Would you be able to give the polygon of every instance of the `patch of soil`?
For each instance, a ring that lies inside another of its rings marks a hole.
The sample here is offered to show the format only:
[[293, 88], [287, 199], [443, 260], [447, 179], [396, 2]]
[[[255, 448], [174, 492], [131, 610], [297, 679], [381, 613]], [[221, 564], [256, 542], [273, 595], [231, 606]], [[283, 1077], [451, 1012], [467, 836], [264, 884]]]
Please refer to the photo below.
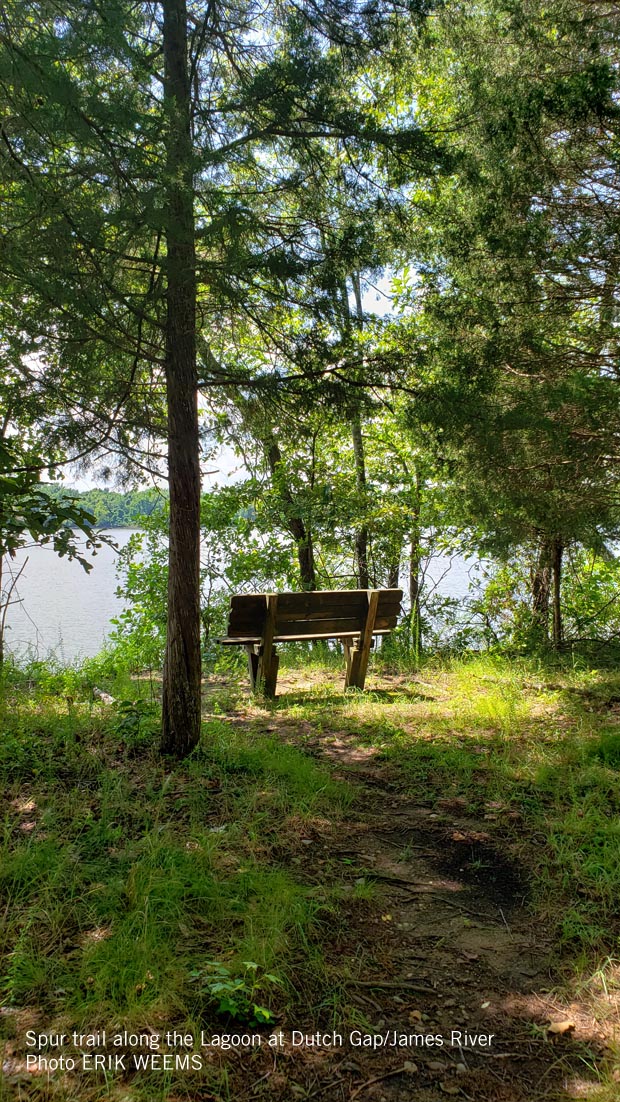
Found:
[[470, 885], [505, 912], [515, 907], [523, 906], [529, 893], [529, 889], [522, 871], [511, 858], [502, 854], [493, 846], [461, 831], [453, 832], [446, 841], [447, 848], [451, 843], [452, 852], [445, 852], [439, 857], [438, 866], [448, 873], [455, 874], [465, 885]]

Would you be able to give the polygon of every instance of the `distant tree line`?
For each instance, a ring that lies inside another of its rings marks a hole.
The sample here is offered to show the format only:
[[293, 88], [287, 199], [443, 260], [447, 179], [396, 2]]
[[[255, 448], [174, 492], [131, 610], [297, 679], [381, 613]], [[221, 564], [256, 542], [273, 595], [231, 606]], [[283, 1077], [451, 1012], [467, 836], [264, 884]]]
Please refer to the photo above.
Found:
[[153, 488], [123, 492], [113, 491], [106, 488], [94, 488], [87, 491], [65, 490], [60, 484], [42, 486], [45, 493], [55, 502], [59, 502], [68, 497], [76, 501], [85, 512], [92, 514], [96, 527], [104, 528], [139, 527], [141, 518], [162, 512], [167, 496], [164, 492]]

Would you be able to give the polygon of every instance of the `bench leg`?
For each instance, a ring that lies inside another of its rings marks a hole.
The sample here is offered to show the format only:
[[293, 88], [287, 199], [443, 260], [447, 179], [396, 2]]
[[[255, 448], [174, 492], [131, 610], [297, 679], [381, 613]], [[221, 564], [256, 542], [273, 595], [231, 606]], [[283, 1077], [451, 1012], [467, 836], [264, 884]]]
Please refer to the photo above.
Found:
[[344, 687], [356, 687], [362, 690], [364, 687], [378, 606], [379, 590], [368, 590], [368, 608], [363, 629], [355, 647], [344, 647], [347, 658], [347, 673]]
[[346, 664], [345, 689], [351, 687], [356, 687], [363, 688], [363, 684], [359, 685], [359, 674], [360, 652], [356, 646], [352, 646], [345, 641], [344, 646]]
[[275, 693], [279, 661], [273, 642], [276, 624], [277, 594], [266, 594], [266, 615], [261, 644], [259, 650], [259, 656], [256, 683], [256, 690], [265, 696], [271, 698], [275, 697]]
[[250, 644], [245, 646], [248, 660], [248, 670], [250, 679], [250, 683], [252, 692], [255, 692], [257, 687], [259, 656], [257, 651], [255, 645]]
[[263, 690], [265, 697], [273, 699], [276, 695], [276, 688], [279, 665], [279, 657], [274, 646], [272, 650], [271, 658], [268, 669], [264, 675]]
[[367, 670], [371, 646], [371, 640], [365, 647], [356, 652], [357, 660], [355, 670], [355, 684], [360, 690], [364, 689]]
[[279, 663], [279, 657], [274, 646], [272, 646], [270, 656], [265, 652], [258, 659], [258, 666], [255, 690], [268, 698], [274, 698], [276, 694], [276, 688]]

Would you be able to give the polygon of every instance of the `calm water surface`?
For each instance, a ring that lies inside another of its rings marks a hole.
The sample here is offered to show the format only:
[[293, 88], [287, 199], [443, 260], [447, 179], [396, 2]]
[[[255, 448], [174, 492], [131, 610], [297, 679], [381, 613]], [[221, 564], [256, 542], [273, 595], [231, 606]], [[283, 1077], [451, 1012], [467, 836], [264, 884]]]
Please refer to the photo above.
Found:
[[[111, 620], [122, 611], [123, 603], [116, 595], [118, 580], [116, 576], [117, 551], [104, 544], [91, 561], [94, 569], [87, 574], [78, 562], [58, 557], [51, 548], [35, 546], [24, 550], [9, 564], [15, 574], [27, 559], [18, 583], [19, 603], [11, 606], [7, 618], [7, 649], [17, 656], [43, 659], [53, 656], [64, 665], [94, 655], [100, 651], [111, 628]], [[114, 529], [107, 532], [120, 547], [126, 546], [133, 529]]]

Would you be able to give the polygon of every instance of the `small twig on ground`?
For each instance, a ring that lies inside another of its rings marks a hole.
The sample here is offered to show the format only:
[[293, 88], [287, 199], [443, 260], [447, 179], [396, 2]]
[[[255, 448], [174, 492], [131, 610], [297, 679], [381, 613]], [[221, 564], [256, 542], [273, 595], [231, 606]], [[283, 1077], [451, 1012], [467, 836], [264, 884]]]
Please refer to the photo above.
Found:
[[494, 921], [493, 916], [482, 912], [475, 911], [465, 907], [457, 901], [450, 900], [443, 897], [439, 897], [441, 902], [453, 907], [471, 916], [481, 918], [488, 922], [489, 921]]
[[[433, 895], [438, 898], [441, 902], [458, 909], [467, 914], [487, 920], [493, 920], [493, 916], [464, 907], [460, 902], [447, 899], [436, 889], [399, 878], [373, 872], [369, 878], [383, 881], [394, 884], [398, 889], [414, 894], [425, 895]], [[506, 921], [500, 909], [505, 924]]]
[[367, 1005], [371, 1005], [381, 1016], [383, 1014], [384, 1010], [377, 1001], [370, 996], [359, 992], [357, 998]]
[[315, 1097], [319, 1094], [328, 1089], [337, 1086], [344, 1085], [344, 1081], [341, 1077], [324, 1084], [320, 1084], [316, 1089], [304, 1095], [305, 1099], [309, 1099]]
[[376, 981], [346, 980], [346, 984], [350, 986], [365, 987], [376, 989], [409, 989], [418, 992], [436, 994], [436, 990], [428, 985], [414, 983], [408, 980], [398, 981]]
[[399, 842], [394, 838], [405, 838], [411, 835], [413, 828], [409, 828], [403, 831], [392, 831], [388, 833], [376, 831], [373, 832], [376, 836], [389, 845], [395, 848], [401, 848], [419, 852], [426, 856], [435, 857], [436, 853], [425, 845], [414, 844], [407, 842]]
[[373, 870], [369, 873], [369, 878], [395, 884], [395, 885], [405, 887], [410, 891], [425, 894], [433, 894], [434, 890], [432, 887], [421, 883], [377, 872]]
[[252, 1093], [260, 1083], [269, 1078], [272, 1074], [273, 1069], [267, 1072], [259, 1078], [255, 1080], [250, 1089], [251, 1089]]

